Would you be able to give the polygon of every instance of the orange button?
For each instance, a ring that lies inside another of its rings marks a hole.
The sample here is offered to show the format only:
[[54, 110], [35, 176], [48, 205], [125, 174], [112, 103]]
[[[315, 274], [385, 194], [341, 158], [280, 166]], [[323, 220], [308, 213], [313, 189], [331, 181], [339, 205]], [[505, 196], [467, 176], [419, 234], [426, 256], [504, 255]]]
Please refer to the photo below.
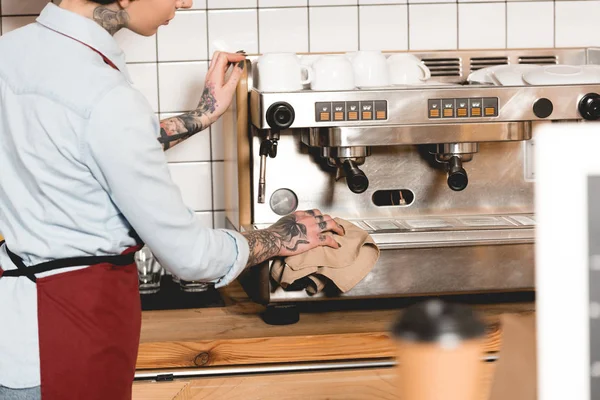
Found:
[[485, 115], [495, 115], [495, 108], [491, 107], [486, 107], [485, 110]]
[[386, 118], [386, 112], [384, 111], [376, 111], [376, 119], [381, 120], [387, 119]]
[[444, 112], [443, 113], [444, 117], [452, 117], [453, 115], [453, 109], [444, 109]]
[[481, 109], [479, 108], [472, 108], [471, 111], [471, 115], [474, 116], [481, 116]]
[[343, 121], [344, 119], [344, 113], [342, 112], [335, 112], [334, 115], [334, 120], [339, 121]]
[[372, 118], [372, 112], [368, 111], [363, 111], [363, 112], [362, 116], [363, 115], [362, 119], [367, 120], [373, 119]]
[[321, 112], [320, 115], [320, 121], [329, 121], [330, 119], [330, 114], [327, 112]]
[[430, 118], [438, 118], [440, 114], [439, 115], [439, 110], [437, 109], [432, 109], [434, 110], [430, 110]]
[[358, 120], [358, 112], [354, 111], [350, 111], [349, 113], [348, 111], [348, 120]]
[[466, 117], [467, 115], [467, 109], [463, 108], [459, 108], [458, 110], [457, 108], [457, 116], [460, 117]]

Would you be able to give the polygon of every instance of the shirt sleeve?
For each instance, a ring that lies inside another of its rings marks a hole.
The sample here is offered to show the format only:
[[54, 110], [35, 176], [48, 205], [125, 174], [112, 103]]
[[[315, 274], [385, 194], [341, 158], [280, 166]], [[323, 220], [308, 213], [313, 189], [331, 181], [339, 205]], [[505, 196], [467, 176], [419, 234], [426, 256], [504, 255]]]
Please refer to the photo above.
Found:
[[244, 270], [249, 254], [248, 241], [236, 231], [204, 228], [191, 209], [184, 204], [180, 190], [172, 180], [164, 151], [157, 139], [159, 130], [158, 121], [146, 99], [135, 89], [123, 85], [113, 89], [93, 108], [85, 135], [81, 140], [82, 147], [92, 173], [104, 188], [126, 219], [152, 251], [163, 267], [185, 280], [217, 282], [217, 286], [223, 286], [234, 280]]

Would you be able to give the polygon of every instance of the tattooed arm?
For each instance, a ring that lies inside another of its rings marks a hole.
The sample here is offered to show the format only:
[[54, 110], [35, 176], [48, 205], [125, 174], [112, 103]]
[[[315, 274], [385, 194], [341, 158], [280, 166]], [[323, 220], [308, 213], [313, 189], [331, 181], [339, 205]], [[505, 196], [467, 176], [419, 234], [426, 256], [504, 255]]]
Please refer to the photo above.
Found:
[[196, 110], [168, 119], [162, 120], [160, 124], [160, 135], [159, 142], [163, 144], [164, 151], [175, 145], [181, 142], [211, 125], [211, 118], [208, 116], [216, 111], [216, 102], [214, 90], [214, 84], [207, 82], [201, 97], [200, 102]]
[[302, 253], [318, 246], [327, 246], [338, 249], [341, 245], [332, 237], [332, 232], [341, 235], [345, 234], [343, 227], [335, 222], [330, 216], [321, 214], [317, 209], [309, 211], [298, 211], [282, 218], [276, 223], [267, 229], [243, 233], [249, 244], [250, 254], [247, 266], [256, 265], [276, 256], [288, 256]]
[[[238, 82], [243, 72], [245, 52], [233, 54], [220, 52], [215, 52], [210, 66], [206, 76], [204, 90], [197, 108], [191, 112], [161, 121], [161, 125], [159, 141], [165, 150], [185, 140], [195, 134], [205, 129], [217, 120], [227, 109], [231, 103]], [[225, 78], [226, 72], [231, 64], [237, 65], [226, 82]]]

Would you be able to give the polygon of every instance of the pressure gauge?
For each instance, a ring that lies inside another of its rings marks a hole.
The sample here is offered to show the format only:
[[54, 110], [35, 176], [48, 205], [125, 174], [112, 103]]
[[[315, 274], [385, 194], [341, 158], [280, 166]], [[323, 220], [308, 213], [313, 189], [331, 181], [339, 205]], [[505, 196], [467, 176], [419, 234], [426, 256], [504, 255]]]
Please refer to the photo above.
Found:
[[293, 212], [297, 209], [298, 205], [298, 200], [296, 194], [292, 191], [288, 189], [277, 189], [272, 195], [270, 199], [270, 206], [273, 212], [277, 214], [282, 216], [287, 215]]

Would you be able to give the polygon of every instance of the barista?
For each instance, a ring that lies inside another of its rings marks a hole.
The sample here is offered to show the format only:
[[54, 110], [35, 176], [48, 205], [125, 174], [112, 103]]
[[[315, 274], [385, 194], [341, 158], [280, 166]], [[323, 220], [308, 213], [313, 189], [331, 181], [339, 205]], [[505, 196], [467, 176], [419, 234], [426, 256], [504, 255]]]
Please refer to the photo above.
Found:
[[[318, 210], [295, 212], [265, 230], [242, 234], [233, 231], [205, 229], [183, 201], [180, 191], [171, 179], [163, 151], [211, 125], [227, 110], [243, 70], [244, 54], [214, 53], [197, 110], [158, 123], [146, 99], [132, 87], [124, 57], [112, 35], [124, 27], [148, 37], [173, 18], [178, 8], [190, 8], [193, 0], [63, 0], [59, 6], [49, 2], [35, 23], [0, 37], [0, 226], [6, 241], [0, 248], [0, 399], [130, 399], [140, 332], [141, 319], [137, 272], [132, 255], [146, 242], [166, 269], [186, 280], [215, 282], [218, 288], [230, 283], [247, 267], [273, 257], [298, 254], [318, 246], [339, 247], [332, 235], [345, 233], [329, 216], [322, 215]], [[226, 81], [227, 68], [234, 69]]]

